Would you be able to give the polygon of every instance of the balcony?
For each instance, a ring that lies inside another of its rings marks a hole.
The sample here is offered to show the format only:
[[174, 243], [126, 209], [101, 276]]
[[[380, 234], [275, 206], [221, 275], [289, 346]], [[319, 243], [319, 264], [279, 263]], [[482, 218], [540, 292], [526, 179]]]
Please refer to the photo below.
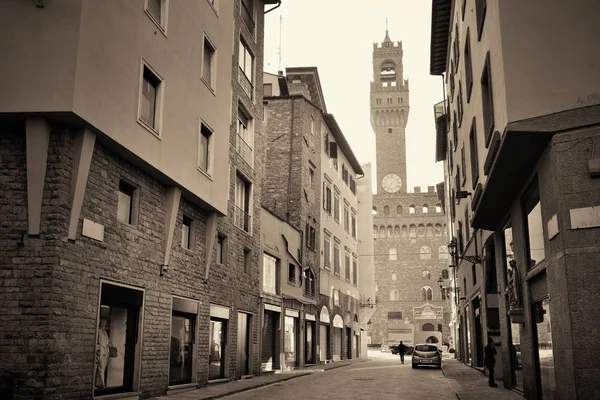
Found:
[[240, 68], [238, 72], [238, 81], [240, 85], [249, 98], [253, 100], [253, 85], [251, 81], [249, 80], [244, 71]]
[[243, 209], [236, 205], [234, 209], [234, 225], [241, 229], [250, 234], [252, 233], [252, 217]]
[[238, 134], [236, 134], [236, 152], [249, 164], [247, 165], [253, 166], [253, 150], [251, 146]]

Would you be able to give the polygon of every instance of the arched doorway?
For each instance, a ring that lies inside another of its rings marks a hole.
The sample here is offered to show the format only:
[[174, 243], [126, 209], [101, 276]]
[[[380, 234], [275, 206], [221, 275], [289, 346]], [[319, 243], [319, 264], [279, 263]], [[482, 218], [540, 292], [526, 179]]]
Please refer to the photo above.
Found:
[[329, 360], [331, 359], [330, 344], [330, 319], [329, 312], [326, 306], [323, 306], [320, 312], [319, 317], [319, 359], [322, 361]]

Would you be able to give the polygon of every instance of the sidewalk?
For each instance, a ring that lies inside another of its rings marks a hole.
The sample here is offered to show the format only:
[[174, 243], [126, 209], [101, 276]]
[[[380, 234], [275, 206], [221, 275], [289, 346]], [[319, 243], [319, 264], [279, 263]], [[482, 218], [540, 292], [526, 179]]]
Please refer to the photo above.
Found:
[[499, 387], [489, 387], [487, 377], [479, 371], [464, 364], [456, 360], [445, 360], [442, 365], [443, 371], [446, 378], [455, 380], [459, 387], [456, 393], [457, 398], [461, 400], [478, 400], [483, 399], [514, 400], [524, 400], [524, 397], [515, 392], [502, 387], [502, 381], [497, 381]]
[[370, 360], [367, 358], [359, 358], [350, 360], [312, 366], [288, 372], [278, 373], [223, 383], [209, 384], [208, 386], [190, 391], [175, 394], [167, 396], [156, 397], [149, 400], [200, 400], [219, 399], [226, 396], [274, 384], [296, 378], [348, 366]]

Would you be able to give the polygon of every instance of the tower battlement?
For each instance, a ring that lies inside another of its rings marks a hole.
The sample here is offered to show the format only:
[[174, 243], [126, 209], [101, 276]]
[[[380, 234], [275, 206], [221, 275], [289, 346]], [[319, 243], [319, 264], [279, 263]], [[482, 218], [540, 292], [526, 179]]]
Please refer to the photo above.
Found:
[[401, 50], [402, 50], [402, 41], [396, 42], [391, 42], [393, 41], [388, 42], [384, 41], [385, 42], [374, 42], [373, 45], [373, 50], [375, 51], [380, 49], [384, 49], [395, 48]]

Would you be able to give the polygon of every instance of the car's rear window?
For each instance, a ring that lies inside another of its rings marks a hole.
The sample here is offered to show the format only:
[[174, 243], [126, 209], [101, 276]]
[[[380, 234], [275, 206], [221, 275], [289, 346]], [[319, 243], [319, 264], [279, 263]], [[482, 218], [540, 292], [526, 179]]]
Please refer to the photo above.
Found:
[[428, 352], [437, 351], [437, 347], [433, 345], [417, 345], [415, 349], [417, 351], [423, 351]]

